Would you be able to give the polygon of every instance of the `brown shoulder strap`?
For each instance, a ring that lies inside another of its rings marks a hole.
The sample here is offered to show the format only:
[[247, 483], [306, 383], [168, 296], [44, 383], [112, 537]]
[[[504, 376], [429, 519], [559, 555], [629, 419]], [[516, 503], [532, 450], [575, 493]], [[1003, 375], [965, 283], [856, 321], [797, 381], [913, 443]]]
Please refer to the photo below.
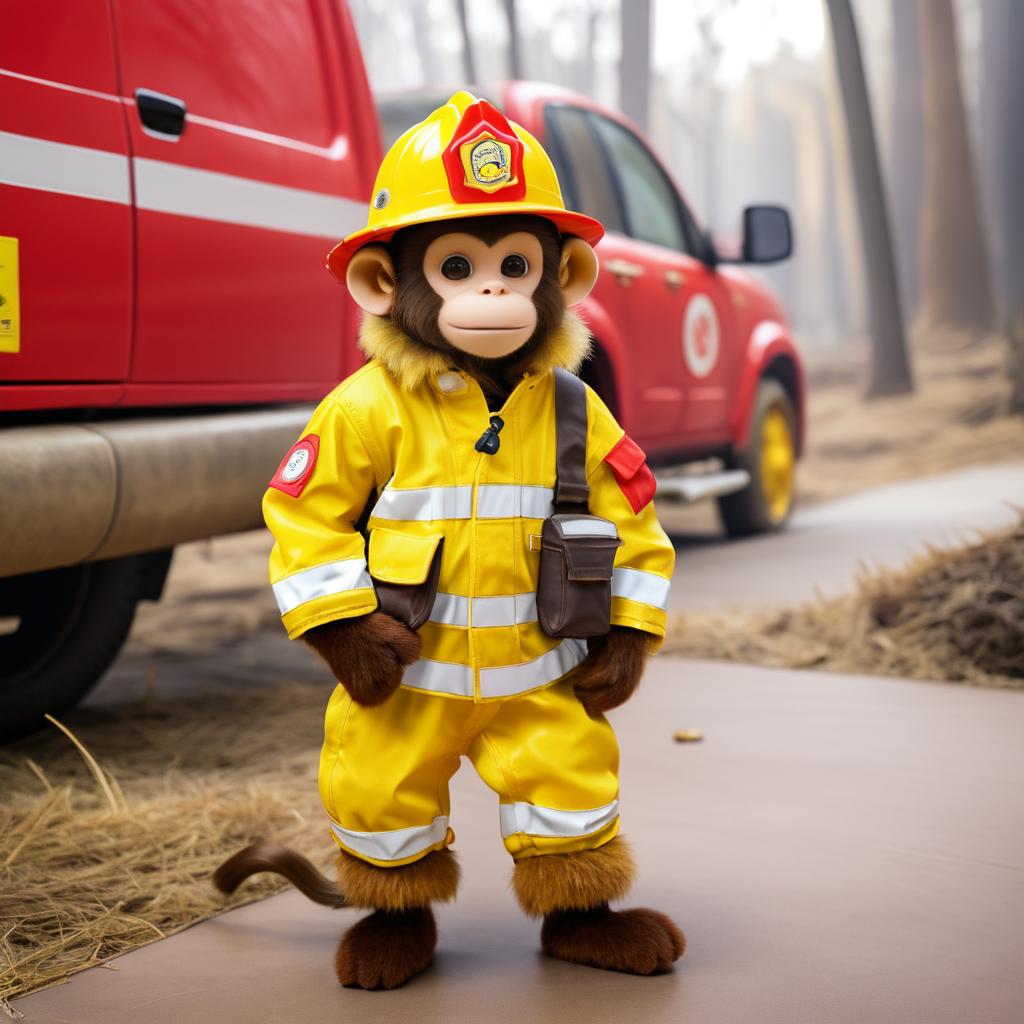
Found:
[[588, 510], [589, 489], [586, 480], [587, 406], [585, 384], [577, 376], [557, 367], [554, 371], [556, 424], [556, 477], [554, 504], [556, 512], [584, 512]]

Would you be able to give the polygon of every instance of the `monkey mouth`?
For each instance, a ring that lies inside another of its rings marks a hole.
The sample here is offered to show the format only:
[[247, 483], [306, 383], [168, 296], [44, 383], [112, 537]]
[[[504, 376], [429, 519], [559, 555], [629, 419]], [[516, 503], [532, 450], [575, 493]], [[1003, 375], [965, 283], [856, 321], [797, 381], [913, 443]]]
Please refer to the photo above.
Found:
[[457, 330], [480, 332], [515, 331], [527, 329], [529, 325], [508, 326], [496, 327], [487, 327], [469, 326], [450, 324], [449, 326]]

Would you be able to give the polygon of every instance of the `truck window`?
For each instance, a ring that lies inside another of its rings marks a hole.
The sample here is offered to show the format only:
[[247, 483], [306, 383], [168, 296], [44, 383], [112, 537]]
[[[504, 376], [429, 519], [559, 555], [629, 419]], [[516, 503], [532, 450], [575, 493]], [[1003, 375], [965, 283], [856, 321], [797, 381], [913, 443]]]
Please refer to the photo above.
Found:
[[637, 239], [679, 251], [688, 251], [687, 239], [680, 216], [680, 201], [675, 189], [642, 142], [622, 126], [601, 116], [589, 116], [615, 170], [621, 190], [626, 213], [626, 233]]
[[309, 0], [276, 0], [272, 5], [259, 0], [162, 0], [157, 4], [121, 0], [115, 5], [127, 63], [134, 66], [139, 81], [150, 88], [186, 100], [190, 114], [319, 145], [328, 142], [331, 124], [318, 29]]
[[600, 220], [607, 231], [625, 233], [624, 221], [615, 185], [604, 154], [583, 110], [569, 106], [550, 104], [546, 107], [545, 118], [553, 137], [554, 144], [547, 147], [555, 167], [567, 206]]

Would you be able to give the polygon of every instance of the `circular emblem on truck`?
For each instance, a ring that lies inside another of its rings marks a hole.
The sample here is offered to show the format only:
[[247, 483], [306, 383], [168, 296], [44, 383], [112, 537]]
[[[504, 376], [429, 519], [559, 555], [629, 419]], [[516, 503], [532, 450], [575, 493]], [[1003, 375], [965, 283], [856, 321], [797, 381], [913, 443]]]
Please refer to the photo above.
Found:
[[683, 330], [683, 353], [686, 364], [691, 374], [698, 379], [707, 377], [714, 369], [718, 361], [720, 348], [720, 332], [718, 320], [714, 305], [706, 294], [698, 293], [691, 298], [684, 313]]

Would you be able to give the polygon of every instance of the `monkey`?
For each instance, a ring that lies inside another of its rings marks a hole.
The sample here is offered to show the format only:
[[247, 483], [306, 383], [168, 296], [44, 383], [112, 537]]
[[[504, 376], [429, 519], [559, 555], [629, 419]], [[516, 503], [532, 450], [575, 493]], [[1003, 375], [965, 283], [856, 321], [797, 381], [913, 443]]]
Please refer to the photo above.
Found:
[[[321, 403], [302, 440], [310, 454], [297, 477], [286, 456], [264, 499], [264, 513], [276, 541], [271, 568], [285, 627], [322, 657], [338, 683], [327, 710], [319, 786], [339, 853], [336, 885], [294, 851], [259, 839], [220, 866], [213, 883], [227, 893], [258, 871], [276, 871], [319, 904], [371, 911], [343, 935], [334, 964], [345, 987], [389, 990], [405, 983], [432, 963], [438, 935], [431, 905], [454, 899], [460, 875], [448, 826], [447, 782], [464, 753], [501, 801], [503, 839], [514, 859], [513, 890], [524, 912], [542, 919], [541, 947], [548, 956], [590, 966], [639, 974], [665, 973], [685, 951], [685, 936], [667, 915], [651, 909], [615, 911], [608, 905], [626, 894], [636, 871], [629, 848], [618, 833], [617, 746], [604, 714], [632, 697], [663, 629], [653, 590], [620, 599], [604, 634], [552, 646], [529, 613], [530, 597], [496, 558], [542, 513], [525, 505], [546, 493], [541, 479], [553, 465], [553, 368], [576, 371], [589, 350], [589, 336], [572, 310], [593, 288], [599, 266], [591, 242], [534, 209], [436, 217], [345, 242], [344, 281], [365, 316], [359, 341], [370, 360]], [[674, 554], [653, 513], [653, 479], [640, 452], [588, 389], [587, 454], [592, 512], [616, 523], [625, 572], [665, 592]], [[456, 138], [469, 155], [449, 176], [476, 173], [481, 188], [522, 173], [523, 159], [501, 149], [500, 114], [479, 101], [493, 128], [478, 159]], [[429, 586], [430, 618], [414, 628], [373, 592], [385, 584], [414, 596]], [[497, 445], [473, 450], [473, 434], [488, 416]], [[461, 598], [457, 589], [483, 574], [488, 584]], [[488, 643], [502, 653], [495, 668], [486, 666]], [[508, 663], [510, 642], [530, 654]], [[368, 523], [369, 543], [354, 530], [360, 518]], [[487, 586], [519, 595], [489, 597]]]

